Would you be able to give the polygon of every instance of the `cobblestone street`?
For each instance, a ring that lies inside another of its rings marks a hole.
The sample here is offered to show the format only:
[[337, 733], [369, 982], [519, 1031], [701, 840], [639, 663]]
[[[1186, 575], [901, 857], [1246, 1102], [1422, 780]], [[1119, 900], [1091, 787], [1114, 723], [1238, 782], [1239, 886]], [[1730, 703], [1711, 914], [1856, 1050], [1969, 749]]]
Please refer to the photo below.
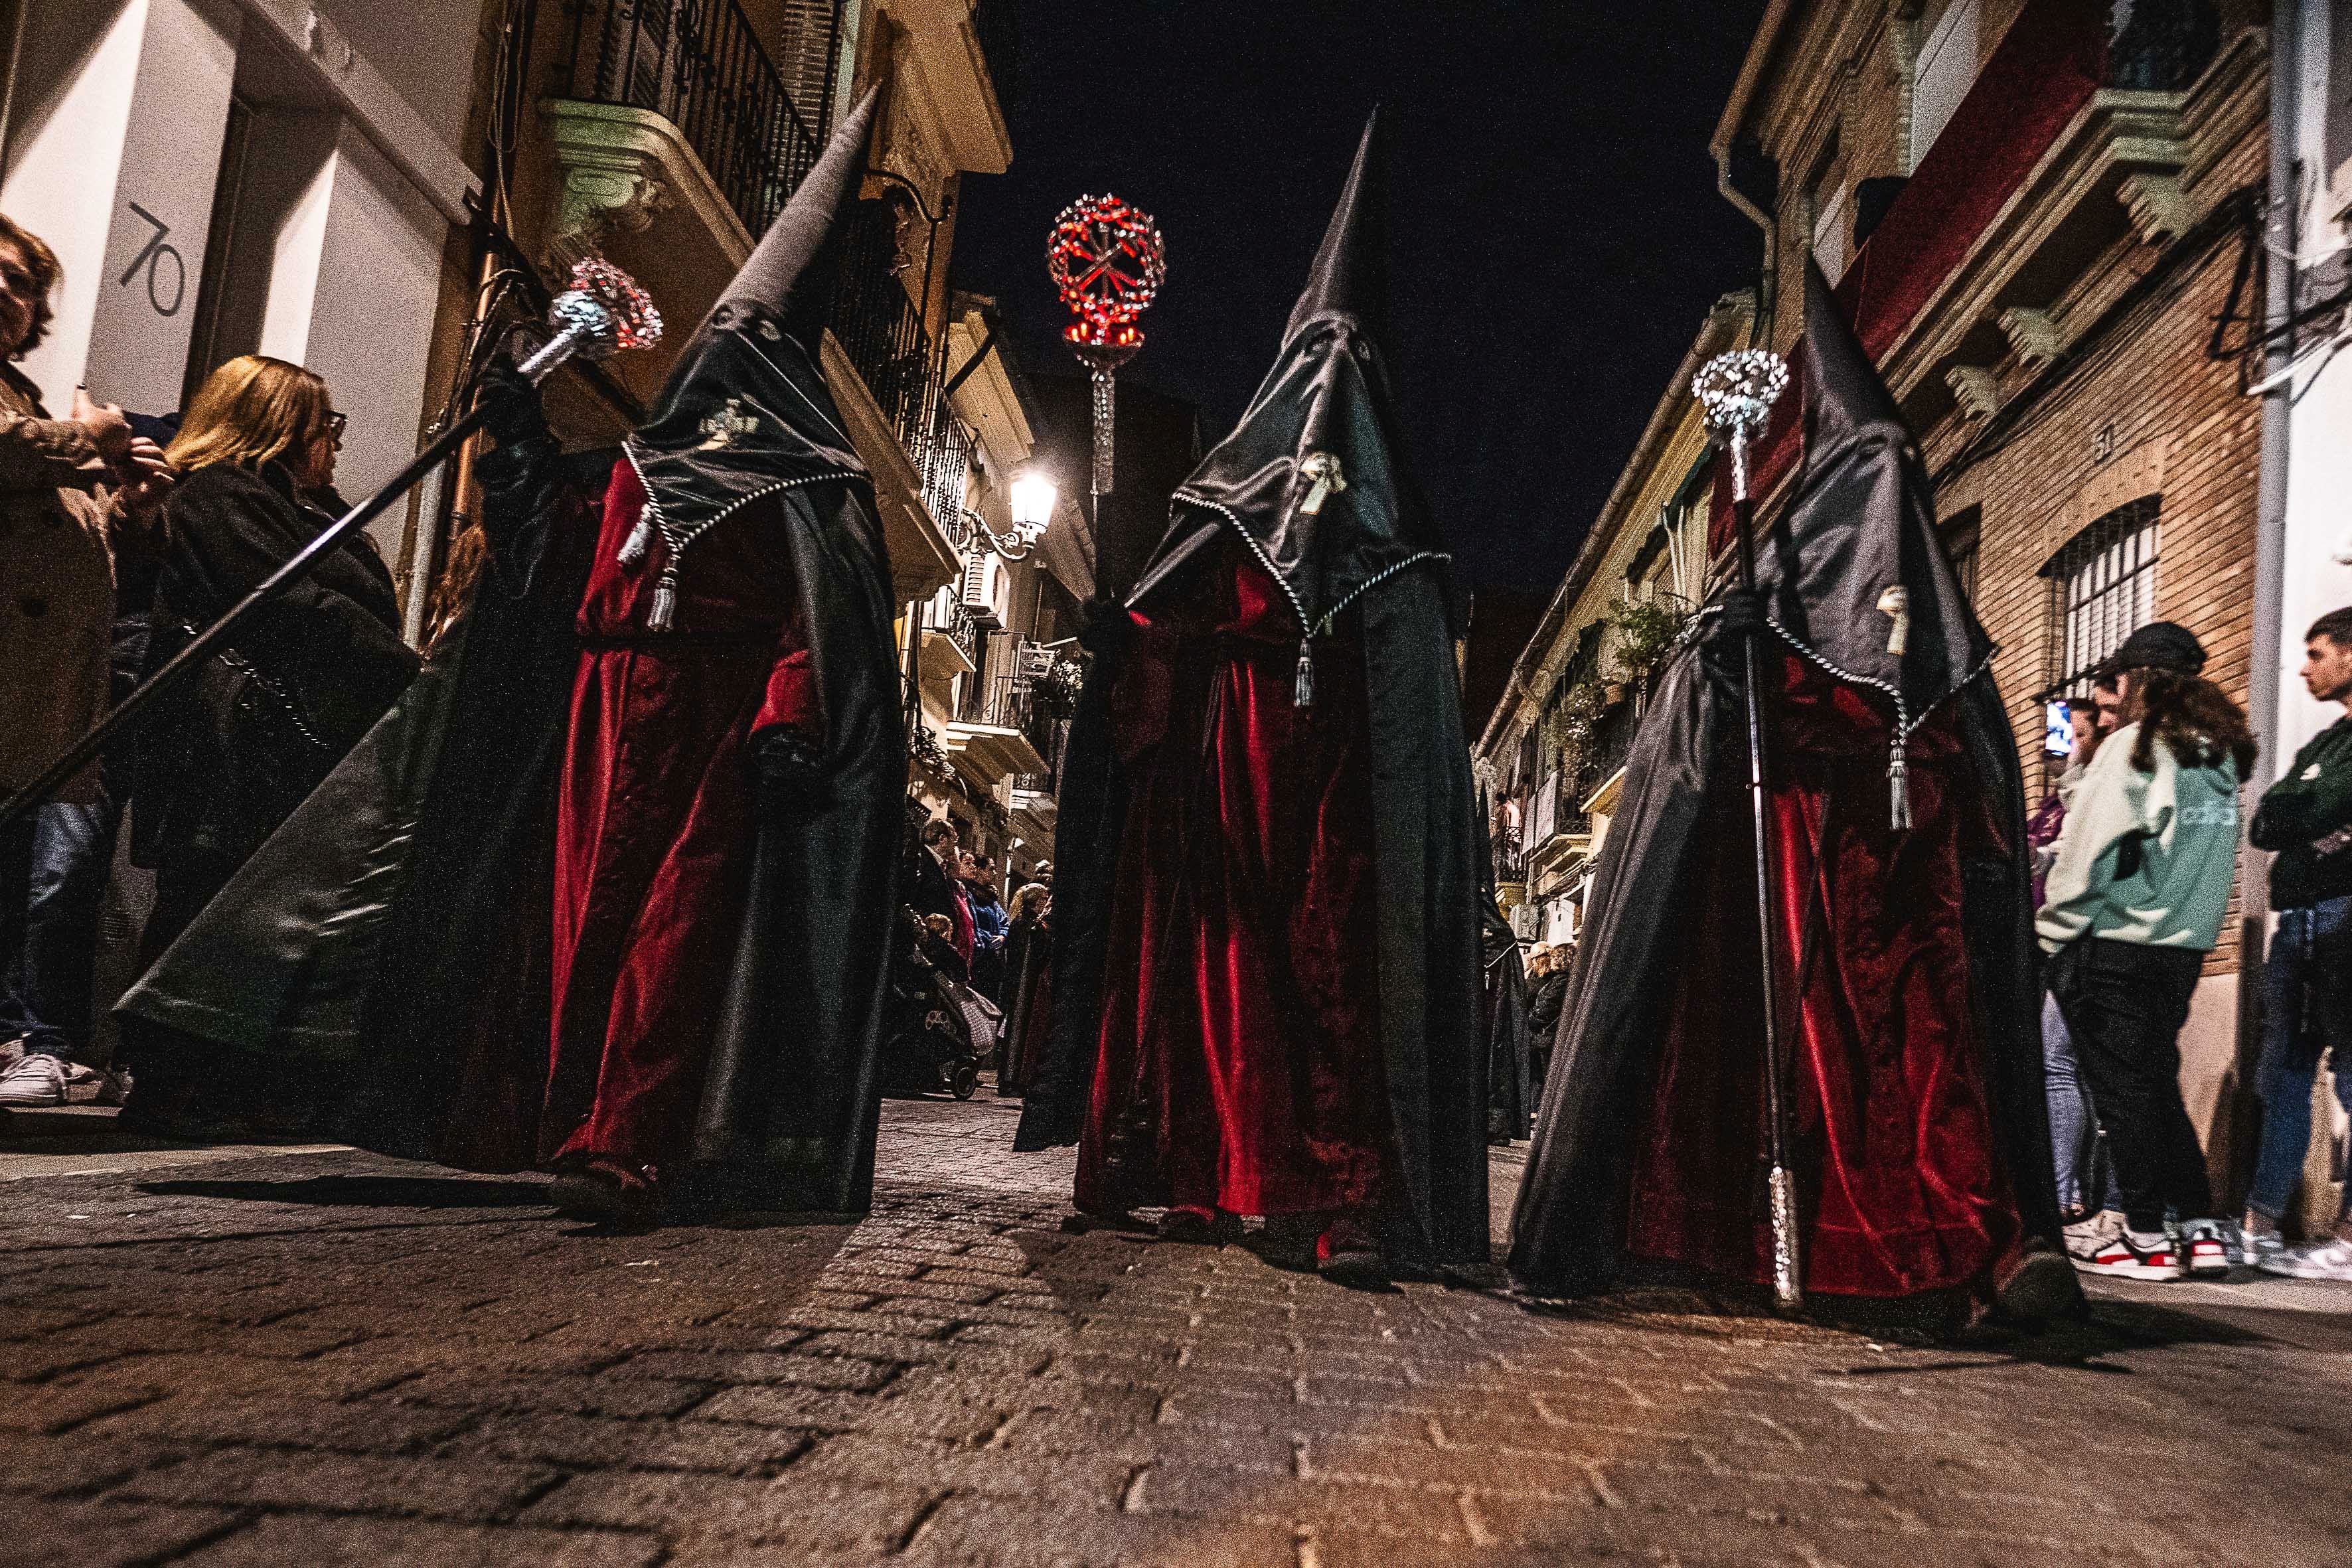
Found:
[[[1060, 1228], [1070, 1162], [1008, 1152], [1013, 1107], [983, 1097], [971, 1104], [889, 1102], [876, 1213], [865, 1223], [681, 1229], [628, 1238], [549, 1221], [533, 1181], [469, 1178], [346, 1152], [142, 1152], [114, 1140], [16, 1140], [0, 1158], [1, 1389], [11, 1563], [719, 1565], [739, 1563], [1078, 1564], [1638, 1563], [1723, 1564], [2342, 1564], [2352, 1558], [2339, 1482], [2352, 1438], [2352, 1331], [2330, 1287], [2175, 1287], [2102, 1298], [2097, 1326], [2029, 1345], [1911, 1346], [1828, 1330], [1626, 1307], [1549, 1313], [1469, 1288], [1349, 1293], [1235, 1247], [1212, 1250]], [[1498, 1160], [1498, 1209], [1516, 1167]]]

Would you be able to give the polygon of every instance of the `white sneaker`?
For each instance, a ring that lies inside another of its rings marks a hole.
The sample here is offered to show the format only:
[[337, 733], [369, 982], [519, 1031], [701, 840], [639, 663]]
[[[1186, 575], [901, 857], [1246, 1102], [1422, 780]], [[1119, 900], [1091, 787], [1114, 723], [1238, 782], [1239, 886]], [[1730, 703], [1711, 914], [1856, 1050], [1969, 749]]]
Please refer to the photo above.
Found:
[[2183, 1226], [2182, 1260], [2192, 1276], [2210, 1279], [2224, 1278], [2231, 1272], [2233, 1249], [2231, 1246], [2222, 1222], [2210, 1218], [2185, 1221]]
[[2089, 1264], [2096, 1258], [2119, 1228], [2116, 1222], [2119, 1218], [2110, 1211], [2100, 1211], [2080, 1220], [2064, 1225], [2063, 1231], [2065, 1249], [2070, 1258], [2080, 1264]]
[[44, 1108], [67, 1104], [67, 1079], [64, 1065], [48, 1054], [27, 1054], [0, 1075], [0, 1106], [18, 1108]]
[[2137, 1237], [2126, 1227], [2111, 1237], [2095, 1258], [2084, 1266], [2089, 1272], [2154, 1280], [2177, 1280], [2186, 1278], [2189, 1270], [2171, 1243], [2161, 1232]]
[[79, 1064], [67, 1064], [65, 1068], [67, 1101], [70, 1103], [118, 1107], [125, 1103], [131, 1086], [129, 1072], [96, 1069]]
[[2288, 1247], [2284, 1237], [2275, 1227], [2257, 1230], [2249, 1226], [2241, 1230], [2242, 1244], [2239, 1259], [2242, 1263], [2259, 1269], [2267, 1268], [2267, 1260], [2276, 1258]]
[[2257, 1266], [2266, 1273], [2294, 1279], [2341, 1281], [2352, 1281], [2352, 1242], [2336, 1239], [2283, 1250]]

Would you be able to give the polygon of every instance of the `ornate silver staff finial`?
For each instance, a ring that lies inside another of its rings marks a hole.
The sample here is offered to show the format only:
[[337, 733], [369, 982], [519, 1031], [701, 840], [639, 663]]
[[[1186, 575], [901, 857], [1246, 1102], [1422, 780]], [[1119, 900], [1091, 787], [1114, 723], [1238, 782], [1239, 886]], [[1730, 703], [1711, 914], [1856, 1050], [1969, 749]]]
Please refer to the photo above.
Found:
[[1747, 349], [1722, 353], [1706, 362], [1695, 378], [1692, 391], [1702, 405], [1705, 421], [1712, 437], [1732, 455], [1734, 500], [1748, 500], [1748, 450], [1750, 445], [1765, 430], [1772, 407], [1786, 390], [1790, 373], [1785, 360], [1768, 349]]
[[534, 384], [571, 358], [600, 361], [620, 351], [651, 346], [662, 340], [663, 321], [649, 295], [627, 275], [609, 263], [592, 258], [574, 266], [572, 289], [553, 298], [547, 320], [555, 335], [517, 369]]

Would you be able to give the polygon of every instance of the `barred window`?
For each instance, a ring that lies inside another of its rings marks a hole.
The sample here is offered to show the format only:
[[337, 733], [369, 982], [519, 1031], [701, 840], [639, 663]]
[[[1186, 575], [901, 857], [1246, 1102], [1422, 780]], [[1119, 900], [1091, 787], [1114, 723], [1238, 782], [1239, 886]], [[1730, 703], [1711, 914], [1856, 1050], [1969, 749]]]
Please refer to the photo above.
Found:
[[2052, 581], [2053, 680], [2046, 697], [2088, 697], [2091, 671], [2117, 648], [2131, 632], [2153, 619], [2158, 579], [2160, 497], [2147, 496], [2125, 504], [2091, 523], [2053, 556], [2041, 574]]

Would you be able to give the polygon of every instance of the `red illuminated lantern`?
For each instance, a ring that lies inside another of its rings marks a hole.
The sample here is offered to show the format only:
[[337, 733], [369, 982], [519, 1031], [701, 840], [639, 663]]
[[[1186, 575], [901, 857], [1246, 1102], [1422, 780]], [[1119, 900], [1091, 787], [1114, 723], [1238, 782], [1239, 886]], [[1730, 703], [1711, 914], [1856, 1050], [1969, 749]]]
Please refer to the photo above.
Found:
[[1155, 299], [1166, 277], [1165, 244], [1153, 218], [1113, 195], [1082, 197], [1057, 216], [1048, 239], [1047, 271], [1062, 303], [1076, 318], [1064, 331], [1065, 339], [1091, 373], [1094, 395], [1093, 493], [1098, 497], [1111, 490], [1113, 392], [1115, 371], [1138, 351], [1145, 340], [1135, 321]]

